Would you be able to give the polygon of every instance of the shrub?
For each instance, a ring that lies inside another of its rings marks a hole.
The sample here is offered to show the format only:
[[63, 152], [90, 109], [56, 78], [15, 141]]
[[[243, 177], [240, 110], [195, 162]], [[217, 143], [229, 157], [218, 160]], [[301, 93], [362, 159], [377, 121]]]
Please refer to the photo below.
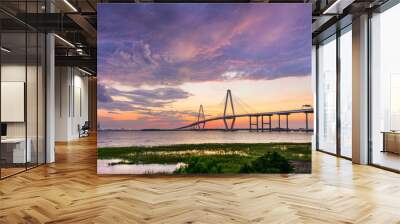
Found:
[[241, 167], [240, 172], [241, 173], [288, 173], [293, 172], [294, 169], [287, 159], [276, 152], [269, 152], [253, 161], [249, 164], [245, 164]]
[[214, 159], [210, 158], [192, 157], [186, 161], [186, 166], [181, 167], [178, 169], [174, 171], [174, 173], [181, 174], [211, 174], [222, 173], [222, 166], [218, 164], [218, 161]]

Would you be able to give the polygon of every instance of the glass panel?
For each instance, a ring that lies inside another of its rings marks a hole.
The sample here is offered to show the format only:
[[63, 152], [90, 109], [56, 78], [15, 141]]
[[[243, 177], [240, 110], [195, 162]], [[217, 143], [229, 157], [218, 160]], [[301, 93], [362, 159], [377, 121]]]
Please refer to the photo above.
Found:
[[45, 163], [45, 61], [46, 57], [45, 50], [45, 35], [40, 33], [39, 32], [38, 53], [38, 163], [41, 164]]
[[26, 80], [26, 34], [21, 32], [22, 33], [2, 33], [1, 38], [2, 48], [8, 50], [1, 50], [1, 108], [2, 134], [1, 145], [2, 177], [8, 176], [25, 170], [26, 166], [26, 161], [30, 161], [30, 155], [31, 151], [26, 151], [26, 135], [25, 102]]
[[[0, 178], [8, 176], [45, 162], [45, 73], [45, 35], [32, 30], [22, 22], [14, 19], [0, 12], [0, 19], [8, 21], [0, 23], [1, 38], [1, 56], [0, 60], [1, 70], [1, 102], [2, 140], [0, 146]], [[13, 14], [21, 16], [24, 12], [33, 13], [43, 13], [45, 10], [45, 0], [35, 1], [1, 1], [0, 6]]]
[[36, 32], [30, 32], [26, 34], [28, 39], [27, 54], [28, 52], [27, 59], [27, 92], [26, 97], [27, 109], [27, 148], [31, 153], [27, 155], [31, 157], [28, 161], [28, 168], [32, 167], [37, 165], [38, 155], [38, 141], [37, 143], [38, 121], [37, 117], [38, 115], [38, 109], [37, 105], [38, 91], [37, 85], [38, 75], [38, 69], [37, 65], [38, 61], [37, 53], [38, 37]]
[[351, 30], [350, 30], [340, 36], [340, 70], [341, 68], [340, 77], [340, 109], [341, 131], [341, 148], [341, 155], [347, 157], [352, 158], [352, 34]]
[[372, 63], [371, 92], [371, 105], [372, 111], [371, 115], [372, 141], [372, 163], [393, 169], [400, 170], [400, 107], [399, 103], [400, 89], [400, 65], [399, 61], [400, 43], [400, 34], [398, 31], [398, 21], [400, 21], [400, 4], [380, 14], [374, 15], [372, 19]]
[[336, 42], [335, 37], [332, 37], [331, 40], [321, 44], [318, 49], [318, 113], [319, 117], [318, 122], [318, 146], [320, 150], [326, 151], [332, 153], [336, 153]]
[[[38, 106], [37, 108], [38, 102], [38, 42], [38, 33], [34, 30], [27, 29], [27, 92], [26, 96], [27, 106], [27, 151], [31, 150], [30, 156], [31, 156], [30, 160], [27, 164], [28, 168], [32, 167], [37, 166], [38, 162]], [[39, 10], [39, 6], [37, 1], [33, 1], [31, 2], [27, 2], [26, 13], [37, 13]], [[34, 17], [29, 20], [34, 23], [38, 21], [32, 21], [38, 17]]]

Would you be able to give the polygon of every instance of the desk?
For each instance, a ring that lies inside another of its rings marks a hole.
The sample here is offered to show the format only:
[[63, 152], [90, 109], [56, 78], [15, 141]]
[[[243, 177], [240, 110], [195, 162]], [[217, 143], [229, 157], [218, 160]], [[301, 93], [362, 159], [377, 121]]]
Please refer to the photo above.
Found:
[[27, 141], [28, 143], [25, 152], [25, 138], [4, 138], [6, 139], [1, 139], [2, 150], [2, 154], [7, 151], [11, 152], [12, 156], [12, 158], [10, 154], [9, 158], [10, 157], [9, 159], [5, 159], [10, 161], [7, 162], [14, 163], [22, 163], [31, 162], [31, 143], [32, 145], [31, 139], [28, 138]]
[[389, 131], [385, 131], [387, 132], [382, 132], [383, 134], [383, 148], [382, 152], [390, 152], [398, 154], [400, 154], [400, 132], [396, 131], [397, 132]]

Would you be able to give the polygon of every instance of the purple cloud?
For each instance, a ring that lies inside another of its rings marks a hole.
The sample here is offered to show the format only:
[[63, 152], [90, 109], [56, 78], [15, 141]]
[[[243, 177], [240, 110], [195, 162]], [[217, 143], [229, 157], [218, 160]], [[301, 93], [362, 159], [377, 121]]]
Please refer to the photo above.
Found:
[[103, 84], [99, 83], [97, 87], [97, 96], [98, 102], [102, 103], [105, 102], [103, 103], [111, 102], [113, 101], [111, 97], [108, 94], [106, 89]]
[[311, 75], [311, 60], [310, 56], [311, 48], [311, 9], [309, 4], [144, 4], [140, 5], [128, 4], [99, 4], [99, 28], [98, 56], [100, 81], [112, 80], [123, 83], [128, 82], [132, 85], [176, 85], [186, 82], [198, 82], [225, 79], [220, 75], [230, 72], [239, 72], [245, 74], [236, 79], [273, 79], [285, 77]]
[[[175, 102], [178, 100], [187, 98], [192, 96], [187, 92], [178, 88], [167, 87], [165, 88], [159, 88], [148, 90], [142, 89], [138, 89], [130, 91], [117, 90], [117, 89], [110, 87], [106, 87], [102, 84], [98, 84], [99, 96], [99, 108], [112, 110], [127, 111], [131, 111], [148, 112], [152, 110], [149, 108], [161, 108], [168, 104]], [[123, 97], [124, 100], [115, 100], [111, 97], [118, 98]]]

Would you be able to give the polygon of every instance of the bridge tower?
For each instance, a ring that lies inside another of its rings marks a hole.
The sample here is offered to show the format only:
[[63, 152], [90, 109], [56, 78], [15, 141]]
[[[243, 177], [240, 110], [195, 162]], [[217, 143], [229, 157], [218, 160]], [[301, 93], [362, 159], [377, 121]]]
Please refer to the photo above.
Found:
[[[197, 123], [198, 121], [197, 128], [200, 129], [204, 129], [205, 125], [204, 119], [205, 121], [205, 116], [204, 112], [203, 105], [200, 105], [199, 111], [198, 114], [198, 118]], [[202, 122], [204, 123], [199, 123]]]
[[[235, 115], [235, 111], [233, 102], [232, 97], [231, 90], [229, 89], [228, 88], [225, 101], [224, 112], [224, 119], [225, 129], [228, 130], [233, 130], [236, 118]], [[231, 115], [227, 115], [228, 105], [229, 102], [232, 113]], [[227, 120], [232, 120], [230, 125], [229, 126]]]

